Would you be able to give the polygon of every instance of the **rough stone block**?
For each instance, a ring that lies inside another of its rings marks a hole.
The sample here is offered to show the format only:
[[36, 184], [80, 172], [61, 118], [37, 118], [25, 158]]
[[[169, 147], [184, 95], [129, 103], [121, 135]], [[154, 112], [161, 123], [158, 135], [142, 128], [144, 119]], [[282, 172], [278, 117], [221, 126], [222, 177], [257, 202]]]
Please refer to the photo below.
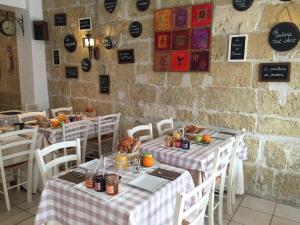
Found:
[[249, 35], [248, 40], [248, 51], [247, 58], [250, 59], [258, 60], [259, 59], [269, 59], [269, 60], [273, 58], [273, 51], [268, 42], [268, 37], [269, 33], [265, 32], [267, 33], [253, 33]]
[[132, 101], [137, 102], [137, 103], [141, 101], [144, 102], [148, 102], [153, 103], [157, 101], [157, 89], [154, 87], [149, 86], [145, 85], [141, 85], [137, 84], [138, 85], [132, 85], [130, 91], [130, 97]]
[[267, 166], [273, 168], [280, 170], [284, 169], [286, 168], [287, 158], [285, 149], [283, 144], [271, 142], [267, 142], [265, 146], [265, 157]]
[[259, 130], [260, 133], [271, 134], [275, 134], [282, 135], [299, 137], [300, 135], [300, 122], [299, 122], [296, 120], [287, 120], [269, 117], [265, 117], [260, 121]]
[[244, 140], [247, 146], [248, 150], [247, 158], [247, 162], [255, 162], [257, 160], [259, 148], [259, 140], [258, 140], [254, 138], [249, 137], [245, 137], [245, 139]]

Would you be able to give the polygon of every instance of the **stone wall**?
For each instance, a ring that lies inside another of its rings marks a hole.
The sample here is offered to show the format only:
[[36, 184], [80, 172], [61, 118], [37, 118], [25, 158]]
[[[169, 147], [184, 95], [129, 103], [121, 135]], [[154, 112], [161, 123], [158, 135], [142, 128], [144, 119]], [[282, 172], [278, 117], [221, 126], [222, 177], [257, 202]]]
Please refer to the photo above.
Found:
[[[9, 37], [4, 35], [0, 32], [0, 41], [1, 45], [0, 52], [0, 111], [11, 109], [20, 109], [21, 107], [20, 87], [19, 76], [18, 64], [17, 47], [17, 43], [16, 36]], [[12, 52], [14, 64], [14, 68], [10, 70], [10, 63], [8, 55], [9, 54], [7, 48], [12, 47]], [[0, 22], [4, 17], [1, 15], [5, 15], [6, 11], [0, 9]], [[9, 12], [13, 15], [15, 13]]]
[[[247, 192], [262, 197], [294, 205], [300, 207], [300, 67], [300, 45], [291, 51], [280, 53], [271, 49], [268, 43], [268, 32], [275, 23], [283, 21], [292, 21], [300, 27], [300, 1], [284, 2], [269, 0], [256, 0], [249, 10], [240, 13], [232, 8], [232, 0], [215, 0], [210, 73], [157, 73], [153, 71], [153, 10], [160, 8], [181, 6], [209, 2], [204, 0], [152, 0], [149, 11], [138, 12], [135, 6], [136, 0], [119, 0], [116, 10], [111, 14], [107, 13], [103, 5], [103, 0], [44, 0], [44, 15], [49, 24], [50, 36], [46, 51], [48, 66], [50, 105], [55, 108], [72, 104], [76, 111], [82, 111], [88, 105], [94, 106], [99, 114], [122, 112], [122, 130], [134, 126], [140, 122], [155, 121], [172, 116], [176, 121], [202, 123], [237, 129], [247, 128], [246, 142], [249, 148], [248, 159], [245, 163], [245, 183]], [[93, 60], [93, 69], [88, 73], [82, 72], [80, 68], [81, 59], [88, 55], [87, 50], [81, 47], [81, 39], [86, 33], [78, 31], [77, 18], [91, 16], [93, 23], [92, 35], [101, 43], [104, 36], [109, 34], [112, 25], [112, 34], [118, 38], [120, 49], [135, 48], [136, 64], [118, 65], [116, 50], [105, 50], [100, 43], [101, 57], [99, 61]], [[292, 62], [291, 73], [291, 81], [287, 83], [258, 83], [258, 66], [260, 62], [287, 61]], [[246, 32], [249, 36], [248, 54], [247, 61], [242, 63], [227, 63], [228, 35]], [[99, 94], [98, 74], [108, 73], [111, 77], [111, 95]], [[72, 33], [76, 36], [79, 46], [75, 53], [67, 53], [63, 46], [63, 38], [68, 33]], [[144, 30], [139, 38], [133, 40], [128, 33], [128, 25], [133, 19], [142, 22]], [[53, 27], [53, 13], [67, 12], [68, 27]], [[65, 79], [65, 65], [79, 65], [79, 78], [75, 80]], [[60, 48], [62, 55], [62, 67], [51, 67], [51, 52], [52, 48]]]

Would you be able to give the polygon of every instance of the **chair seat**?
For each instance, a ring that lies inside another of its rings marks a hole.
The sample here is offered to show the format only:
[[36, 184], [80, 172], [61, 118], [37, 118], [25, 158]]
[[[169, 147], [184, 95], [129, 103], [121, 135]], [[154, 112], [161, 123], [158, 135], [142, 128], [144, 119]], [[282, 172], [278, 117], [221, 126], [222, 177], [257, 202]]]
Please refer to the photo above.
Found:
[[27, 163], [28, 163], [28, 161], [25, 161], [18, 163], [6, 166], [4, 166], [4, 169], [10, 169], [18, 167]]
[[[105, 142], [113, 139], [113, 133], [109, 134], [106, 134], [101, 136], [101, 142]], [[98, 138], [96, 137], [94, 138], [88, 139], [89, 142], [93, 143], [98, 144]]]

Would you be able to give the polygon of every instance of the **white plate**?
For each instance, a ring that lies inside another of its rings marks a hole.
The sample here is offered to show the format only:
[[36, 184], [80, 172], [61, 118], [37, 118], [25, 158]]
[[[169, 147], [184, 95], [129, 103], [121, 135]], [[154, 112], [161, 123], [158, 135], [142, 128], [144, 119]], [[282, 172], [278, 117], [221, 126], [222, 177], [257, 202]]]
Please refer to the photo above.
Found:
[[169, 180], [162, 178], [154, 176], [148, 174], [144, 174], [134, 179], [128, 183], [130, 185], [150, 192], [155, 192], [159, 189], [164, 185], [169, 182]]
[[105, 193], [107, 192], [98, 192], [96, 191], [92, 188], [87, 188], [84, 183], [86, 182], [84, 182], [74, 185], [74, 189], [75, 188], [82, 191], [90, 194], [94, 196], [103, 200], [108, 201], [112, 200], [127, 192], [129, 187], [121, 184], [120, 182], [119, 185], [119, 193], [116, 195], [109, 195]]

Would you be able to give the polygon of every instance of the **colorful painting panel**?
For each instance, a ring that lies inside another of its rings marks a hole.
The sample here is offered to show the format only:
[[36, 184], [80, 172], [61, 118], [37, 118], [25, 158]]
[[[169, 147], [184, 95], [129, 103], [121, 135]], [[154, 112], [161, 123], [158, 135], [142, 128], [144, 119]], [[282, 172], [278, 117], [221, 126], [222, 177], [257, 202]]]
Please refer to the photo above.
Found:
[[185, 29], [190, 27], [190, 7], [185, 7], [181, 8], [176, 8], [173, 10], [174, 22], [174, 29]]
[[209, 49], [210, 45], [210, 28], [196, 28], [192, 30], [191, 49], [200, 50], [205, 50]]
[[207, 26], [211, 25], [212, 21], [212, 10], [213, 6], [212, 3], [206, 3], [208, 4], [204, 4], [196, 5], [192, 6], [192, 27]]
[[172, 50], [188, 50], [190, 49], [190, 45], [191, 33], [190, 29], [185, 29], [187, 30], [183, 30], [173, 31], [172, 34]]
[[155, 55], [155, 66], [154, 70], [158, 72], [163, 72], [170, 71], [171, 56], [170, 52], [156, 52]]
[[155, 49], [158, 50], [170, 50], [171, 46], [171, 33], [169, 32], [162, 32], [158, 33], [155, 33]]
[[195, 52], [191, 52], [190, 69], [192, 71], [200, 71], [204, 72], [205, 71], [209, 71], [209, 52], [207, 51], [193, 51]]
[[162, 9], [164, 10], [159, 10], [155, 12], [155, 30], [158, 31], [162, 31], [171, 30], [172, 28], [172, 9]]
[[171, 54], [171, 71], [176, 72], [180, 72], [189, 71], [190, 57], [189, 51], [173, 51]]

